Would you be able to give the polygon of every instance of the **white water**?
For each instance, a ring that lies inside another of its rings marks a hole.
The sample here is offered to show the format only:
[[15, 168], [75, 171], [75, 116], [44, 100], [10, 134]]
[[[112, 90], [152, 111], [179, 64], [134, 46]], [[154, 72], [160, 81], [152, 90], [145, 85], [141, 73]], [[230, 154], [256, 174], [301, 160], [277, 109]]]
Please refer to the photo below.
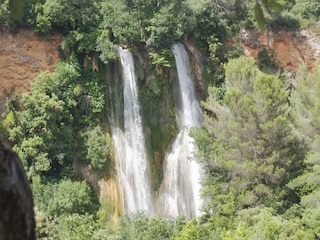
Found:
[[138, 99], [138, 95], [134, 70], [134, 61], [132, 55], [129, 51], [125, 50], [119, 48], [119, 52], [121, 61], [122, 68], [124, 108], [124, 131], [116, 124], [116, 121], [112, 120], [112, 137], [114, 142], [115, 152], [115, 156], [117, 163], [117, 167], [120, 193], [122, 201], [123, 210], [125, 214], [141, 211], [145, 212], [150, 215], [154, 214], [153, 198], [150, 183], [151, 183], [150, 179], [144, 138], [140, 113], [140, 109]]
[[201, 198], [200, 195], [200, 178], [201, 170], [200, 166], [193, 158], [193, 154], [195, 150], [194, 139], [189, 136], [189, 128], [195, 126], [200, 126], [202, 117], [202, 114], [199, 102], [196, 97], [195, 90], [190, 71], [190, 67], [189, 58], [185, 48], [180, 42], [172, 46], [175, 57], [178, 75], [179, 95], [177, 121], [179, 128], [179, 132], [172, 146], [171, 150], [167, 155], [164, 161], [164, 178], [159, 193], [158, 211], [160, 215], [167, 217], [176, 217], [180, 215], [184, 215], [190, 217], [196, 217], [200, 215]]

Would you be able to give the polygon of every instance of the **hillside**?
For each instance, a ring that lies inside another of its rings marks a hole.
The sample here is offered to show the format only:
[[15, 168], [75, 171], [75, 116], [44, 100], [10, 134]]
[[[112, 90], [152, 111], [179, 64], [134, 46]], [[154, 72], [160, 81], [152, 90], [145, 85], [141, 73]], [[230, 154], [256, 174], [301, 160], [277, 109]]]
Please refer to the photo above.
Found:
[[49, 35], [46, 40], [41, 40], [40, 37], [34, 34], [32, 30], [22, 29], [17, 33], [13, 33], [3, 29], [0, 34], [0, 108], [0, 112], [4, 113], [4, 98], [7, 92], [8, 93], [14, 92], [19, 94], [30, 91], [31, 87], [31, 83], [38, 74], [43, 71], [53, 71], [57, 62], [59, 59], [58, 49], [61, 43], [62, 39], [60, 35]]
[[[53, 0], [31, 1], [9, 0], [0, 4], [0, 23], [3, 29], [0, 38], [0, 83], [1, 111], [0, 134], [20, 157], [32, 190], [36, 217], [36, 234], [38, 239], [103, 240], [127, 239], [218, 240], [243, 239], [320, 239], [318, 224], [320, 213], [319, 147], [320, 131], [320, 67], [320, 2], [309, 0], [188, 0], [184, 1], [162, 0]], [[6, 95], [8, 105], [4, 107]]]
[[250, 31], [242, 30], [240, 33], [240, 39], [245, 51], [246, 55], [254, 57], [256, 59], [258, 58], [258, 54], [263, 48], [270, 49], [274, 54], [275, 60], [279, 63], [282, 68], [296, 72], [298, 71], [301, 64], [307, 64], [309, 70], [313, 65], [314, 61], [318, 59], [320, 55], [320, 37], [313, 33], [309, 31], [305, 30], [298, 32], [287, 32], [283, 31], [276, 33], [272, 33], [272, 31], [266, 31], [263, 35], [256, 31]]
[[[39, 73], [43, 71], [53, 71], [57, 62], [59, 61], [59, 53], [58, 49], [62, 41], [62, 36], [58, 34], [48, 36], [47, 39], [43, 40], [31, 30], [22, 29], [17, 33], [13, 33], [9, 31], [3, 31], [0, 36], [0, 80], [1, 113], [4, 109], [3, 104], [5, 93], [13, 91], [19, 93], [29, 92], [31, 87], [30, 84]], [[320, 55], [320, 37], [309, 31], [304, 30], [300, 32], [288, 32], [282, 31], [279, 33], [266, 32], [262, 35], [259, 31], [242, 30], [239, 34], [240, 42], [227, 42], [226, 45], [239, 45], [243, 47], [246, 55], [258, 59], [258, 54], [264, 47], [274, 52], [274, 59], [285, 69], [297, 72], [302, 63], [307, 64], [308, 68], [311, 68]]]

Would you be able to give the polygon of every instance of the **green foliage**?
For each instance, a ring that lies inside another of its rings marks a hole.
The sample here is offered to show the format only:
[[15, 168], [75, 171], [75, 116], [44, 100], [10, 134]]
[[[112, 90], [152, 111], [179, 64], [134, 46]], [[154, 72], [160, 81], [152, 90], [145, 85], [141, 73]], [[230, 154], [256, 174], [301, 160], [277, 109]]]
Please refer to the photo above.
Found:
[[278, 70], [279, 72], [279, 66], [277, 62], [275, 61], [274, 57], [274, 53], [271, 51], [269, 51], [265, 48], [264, 48], [258, 53], [258, 57], [257, 61], [259, 66], [259, 69], [267, 73], [276, 73]]
[[199, 232], [196, 228], [196, 222], [191, 220], [189, 221], [187, 221], [187, 222], [183, 227], [179, 234], [175, 239], [176, 240], [200, 240]]
[[61, 0], [52, 0], [46, 1], [43, 5], [43, 15], [50, 19], [52, 26], [63, 28], [65, 30], [69, 30], [78, 29], [84, 31], [97, 25], [99, 21], [100, 16], [99, 15], [99, 9], [98, 7], [99, 1], [88, 0], [74, 1], [76, 0], [71, 1]]
[[320, 4], [318, 1], [306, 0], [296, 0], [295, 3], [292, 8], [291, 11], [293, 14], [301, 16], [303, 18], [305, 18], [318, 17], [320, 13]]
[[[162, 167], [161, 163], [170, 144], [171, 144], [177, 133], [177, 128], [176, 124], [174, 103], [175, 103], [173, 88], [175, 81], [173, 81], [173, 69], [168, 67], [163, 66], [164, 62], [160, 61], [155, 64], [150, 64], [150, 60], [147, 59], [147, 54], [142, 55], [142, 60], [140, 53], [135, 62], [136, 75], [138, 82], [139, 98], [141, 109], [141, 115], [144, 122], [145, 136], [146, 145], [148, 153], [150, 153], [150, 163], [152, 167], [151, 172], [151, 176], [154, 190], [157, 190], [161, 183], [162, 179]], [[117, 81], [112, 88], [115, 95], [112, 99], [114, 99], [118, 108], [118, 112], [115, 114], [119, 116], [119, 124], [121, 127], [123, 117], [122, 115], [123, 109], [121, 97], [123, 87], [119, 88], [121, 82]], [[168, 49], [164, 49], [160, 51], [161, 57], [166, 58], [165, 62], [172, 65], [174, 60], [172, 51]]]
[[71, 55], [80, 56], [78, 55], [88, 54], [96, 50], [96, 40], [99, 35], [99, 26], [101, 22], [100, 7], [101, 1], [84, 1], [72, 0], [74, 1], [56, 0], [51, 1], [41, 1], [30, 7], [26, 21], [32, 25], [35, 32], [43, 35], [52, 30], [58, 30], [66, 36], [61, 47], [67, 48]]
[[264, 31], [267, 24], [266, 15], [266, 13], [272, 14], [273, 13], [282, 11], [283, 7], [277, 0], [257, 0], [255, 3], [254, 9], [254, 13], [255, 19], [259, 29], [262, 31]]
[[42, 14], [38, 14], [36, 17], [35, 24], [35, 32], [42, 34], [44, 33], [48, 33], [51, 29], [52, 27], [50, 19], [46, 16]]
[[118, 58], [118, 53], [117, 49], [110, 39], [111, 38], [110, 34], [111, 35], [109, 30], [103, 30], [97, 39], [97, 50], [101, 51], [100, 58], [106, 65], [110, 60], [114, 60]]
[[319, 206], [315, 207], [317, 208], [306, 208], [304, 212], [303, 211], [302, 221], [305, 227], [309, 234], [308, 234], [309, 239], [314, 239], [316, 235], [317, 239], [318, 237], [319, 239], [320, 233], [318, 225], [320, 214]]
[[150, 35], [147, 40], [147, 44], [157, 49], [168, 47], [174, 42], [185, 36], [192, 38], [202, 47], [207, 45], [206, 42], [212, 36], [216, 36], [221, 40], [225, 33], [219, 23], [219, 18], [215, 6], [212, 2], [205, 0], [200, 1], [174, 2], [170, 2], [167, 4], [162, 5], [158, 12], [157, 11], [150, 20], [150, 25], [146, 28]]
[[[18, 8], [18, 14], [15, 19], [10, 8], [9, 4], [13, 4], [14, 1], [4, 0], [0, 2], [0, 23], [2, 27], [8, 26], [11, 31], [16, 31], [17, 29], [17, 18], [22, 17], [20, 16], [19, 15], [19, 7], [16, 7], [11, 5], [11, 7], [16, 8]], [[20, 4], [19, 2], [18, 4]], [[21, 5], [20, 6], [21, 8]], [[13, 10], [14, 12], [14, 9]]]
[[[309, 142], [309, 143], [315, 140], [317, 135], [320, 131], [319, 124], [319, 118], [318, 114], [319, 106], [319, 92], [320, 86], [318, 82], [319, 71], [318, 67], [319, 65], [319, 61], [317, 61], [314, 66], [312, 71], [309, 72], [306, 65], [302, 66], [296, 77], [297, 86], [295, 91], [293, 91], [292, 98], [292, 102], [295, 108], [297, 113], [295, 116], [295, 123], [298, 129], [301, 129], [300, 134], [303, 134], [300, 136]], [[314, 149], [315, 145], [311, 145]]]
[[40, 211], [36, 208], [35, 211], [36, 227], [35, 232], [36, 230], [36, 239], [43, 240], [53, 240], [57, 239], [57, 234], [56, 230], [57, 224], [56, 219], [53, 218], [49, 216], [49, 218], [47, 215]]
[[151, 218], [142, 213], [139, 213], [121, 218], [119, 225], [119, 230], [115, 234], [108, 237], [107, 239], [113, 240], [120, 239], [136, 240], [163, 239], [163, 240], [167, 239], [171, 239], [172, 233], [173, 235], [174, 226], [172, 221], [167, 219], [163, 219], [159, 217]]
[[305, 209], [303, 214], [303, 218], [307, 227], [314, 231], [316, 236], [320, 236], [319, 232], [315, 226], [315, 222], [319, 217], [319, 205], [318, 200], [320, 192], [319, 183], [320, 164], [319, 157], [319, 144], [320, 138], [319, 119], [319, 102], [320, 98], [319, 91], [320, 85], [318, 79], [320, 74], [319, 67], [319, 61], [317, 61], [312, 71], [308, 72], [305, 66], [301, 69], [296, 78], [297, 82], [296, 90], [293, 92], [292, 99], [293, 104], [296, 110], [295, 121], [295, 125], [299, 132], [301, 138], [307, 142], [310, 149], [304, 160], [306, 167], [303, 173], [289, 183], [289, 187], [299, 192], [301, 199], [301, 204]]
[[[78, 130], [91, 124], [94, 126], [100, 122], [99, 117], [104, 106], [104, 94], [99, 75], [91, 72], [82, 72], [82, 77], [84, 81], [79, 81], [80, 71], [77, 65], [68, 63], [59, 63], [54, 73], [43, 73], [36, 78], [32, 85], [32, 95], [25, 95], [22, 100], [22, 105], [24, 110], [8, 109], [13, 113], [6, 116], [11, 116], [10, 124], [7, 120], [10, 140], [16, 143], [15, 148], [29, 173], [30, 176], [35, 173], [47, 172], [50, 174], [58, 174], [62, 173], [62, 167], [66, 167], [71, 163], [72, 159], [75, 155], [74, 150], [78, 137]], [[101, 170], [106, 158], [101, 152], [95, 152], [96, 156], [91, 153], [88, 157], [93, 159], [94, 169]], [[91, 152], [94, 147], [92, 144], [88, 144]], [[93, 143], [90, 137], [89, 142]]]
[[82, 215], [77, 214], [73, 214], [71, 215], [63, 216], [58, 219], [57, 233], [58, 239], [79, 240], [84, 240], [93, 239], [94, 234], [96, 226], [93, 216], [88, 214]]
[[87, 129], [85, 133], [84, 134], [84, 143], [86, 147], [86, 155], [85, 159], [91, 164], [92, 168], [95, 172], [100, 173], [104, 170], [106, 169], [107, 165], [108, 158], [108, 154], [110, 150], [110, 146], [107, 145], [106, 141], [106, 137], [102, 130], [100, 126], [99, 125], [95, 127]]
[[65, 214], [77, 214], [94, 213], [97, 209], [97, 200], [93, 198], [93, 194], [92, 191], [86, 182], [74, 182], [70, 180], [63, 180], [57, 184], [52, 186], [52, 196], [47, 203], [47, 207], [46, 211], [49, 215], [54, 216], [59, 216]]
[[[51, 183], [49, 182], [41, 183], [40, 176], [33, 176], [32, 187], [35, 205], [37, 206], [36, 211], [37, 230], [36, 230], [38, 239], [85, 239], [93, 239], [94, 232], [99, 226], [96, 221], [95, 214], [98, 209], [98, 200], [86, 182], [80, 182], [68, 180], [62, 180], [58, 183]], [[94, 238], [95, 239], [104, 239], [102, 238]]]
[[90, 125], [94, 126], [100, 123], [101, 118], [101, 114], [105, 105], [105, 81], [103, 73], [95, 73], [88, 69], [84, 69], [81, 73], [82, 79], [78, 83], [73, 89], [73, 93], [77, 92], [77, 96], [74, 96], [76, 101], [79, 108], [74, 109], [73, 114], [75, 119], [77, 119], [77, 123], [75, 125], [76, 129], [80, 129], [84, 126], [90, 126]]
[[112, 217], [114, 213], [115, 207], [115, 203], [110, 200], [104, 200], [100, 202], [100, 207], [98, 212], [96, 213], [97, 217], [97, 225], [98, 223], [100, 227], [106, 227], [110, 224], [111, 226]]
[[177, 240], [185, 240], [189, 239], [195, 240], [218, 239], [219, 233], [213, 228], [209, 222], [201, 222], [194, 219], [187, 219], [181, 216], [175, 219], [170, 219], [162, 218], [158, 216], [153, 217], [149, 217], [144, 214], [140, 213], [135, 213], [137, 214], [127, 216], [123, 216], [120, 220], [116, 230], [113, 234], [109, 235], [107, 239], [109, 240], [124, 239], [136, 240], [140, 239], [145, 240], [153, 239], [170, 240], [168, 239]]
[[168, 47], [173, 43], [181, 38], [185, 32], [189, 21], [186, 16], [189, 11], [184, 3], [179, 2], [175, 3], [173, 2], [166, 5], [162, 6], [158, 12], [154, 16], [150, 21], [150, 26], [146, 29], [150, 32], [150, 36], [147, 41], [147, 44], [158, 49]]
[[256, 4], [254, 8], [255, 20], [256, 18], [257, 24], [258, 26], [261, 31], [265, 31], [266, 21], [263, 11], [261, 4], [258, 2], [256, 2]]
[[282, 14], [274, 18], [270, 21], [270, 25], [272, 29], [272, 30], [276, 31], [277, 30], [281, 30], [292, 31], [297, 30], [299, 29], [301, 25], [297, 16], [291, 13], [287, 12], [283, 12]]
[[171, 63], [173, 59], [172, 60], [173, 56], [172, 51], [170, 51], [166, 49], [162, 50], [161, 49], [160, 53], [154, 52], [150, 52], [149, 54], [152, 61], [152, 64], [157, 65], [163, 66], [166, 67], [172, 67], [172, 63]]
[[1, 24], [6, 25], [8, 24], [8, 18], [9, 20], [11, 15], [10, 13], [9, 4], [9, 0], [5, 0], [7, 1], [2, 1], [0, 5], [0, 14]]
[[[297, 110], [293, 118], [287, 100], [287, 94], [283, 89], [281, 81], [270, 75], [263, 74], [256, 69], [252, 60], [243, 57], [236, 60], [231, 60], [226, 66], [226, 92], [223, 100], [218, 101], [219, 97], [217, 89], [211, 89], [207, 101], [203, 103], [206, 113], [206, 119], [202, 129], [193, 129], [192, 135], [195, 137], [199, 150], [197, 157], [204, 165], [207, 174], [203, 182], [203, 195], [208, 201], [203, 210], [208, 212], [209, 219], [207, 223], [215, 229], [215, 239], [312, 239], [319, 234], [316, 227], [318, 212], [319, 183], [318, 148], [319, 143], [318, 130], [318, 82], [319, 70], [317, 66], [310, 74], [305, 67], [297, 76], [298, 85], [292, 95], [292, 107]], [[300, 208], [290, 214], [288, 209], [291, 205], [299, 202], [298, 193], [301, 197]], [[305, 155], [307, 150], [302, 140], [307, 142], [312, 151]], [[290, 122], [295, 119], [296, 130], [293, 132]], [[300, 140], [293, 134], [300, 133]], [[289, 212], [282, 215], [278, 213], [285, 211]], [[289, 186], [291, 190], [286, 187], [290, 180]], [[302, 175], [302, 169], [306, 169]], [[306, 156], [303, 164], [302, 159]]]
[[79, 75], [77, 67], [69, 64], [61, 63], [56, 67], [56, 72], [51, 74], [46, 72], [38, 76], [32, 86], [32, 95], [25, 95], [21, 101], [25, 110], [19, 112], [14, 109], [10, 109], [15, 112], [15, 124], [8, 130], [9, 134], [10, 140], [17, 143], [14, 148], [18, 153], [22, 161], [29, 172], [29, 174], [49, 171], [53, 166], [62, 165], [64, 161], [69, 161], [72, 154], [72, 147], [74, 139], [72, 127], [73, 119], [70, 110], [76, 106], [76, 101], [73, 99], [72, 86]]
[[[119, 45], [120, 44], [130, 45], [131, 42], [139, 42], [140, 36], [140, 28], [139, 19], [140, 18], [136, 19], [135, 12], [128, 8], [124, 2], [125, 1], [119, 1], [112, 0], [108, 1], [104, 1], [102, 5], [101, 12], [104, 17], [102, 24], [105, 30], [111, 30], [113, 35], [117, 40]], [[131, 20], [135, 19], [135, 21]]]
[[45, 236], [47, 235], [52, 237], [57, 228], [57, 220], [70, 217], [73, 215], [85, 215], [86, 218], [89, 214], [93, 215], [98, 209], [98, 200], [86, 182], [82, 182], [67, 180], [61, 180], [59, 183], [41, 182], [40, 176], [33, 176], [32, 188], [34, 197], [34, 201], [37, 209], [38, 234]]
[[216, 55], [217, 51], [222, 47], [222, 43], [220, 42], [219, 41], [216, 37], [212, 36], [211, 36], [208, 41], [209, 47], [209, 59], [214, 63], [212, 64], [217, 64], [219, 61], [218, 57]]
[[[86, 231], [91, 225], [95, 230], [95, 214], [98, 209], [98, 200], [87, 183], [77, 181], [80, 177], [72, 170], [72, 163], [74, 159], [89, 161], [95, 173], [103, 173], [106, 167], [107, 155], [109, 147], [106, 143], [105, 134], [97, 124], [101, 124], [101, 114], [105, 104], [104, 87], [104, 78], [99, 74], [85, 69], [81, 70], [76, 63], [59, 62], [53, 73], [44, 72], [38, 76], [32, 84], [32, 93], [24, 95], [20, 102], [13, 98], [7, 103], [8, 109], [1, 127], [8, 131], [9, 139], [15, 144], [14, 148], [18, 153], [28, 173], [28, 177], [32, 180], [34, 200], [38, 213], [37, 224], [38, 222], [37, 234], [39, 239], [80, 239], [80, 235], [90, 238], [92, 232]], [[86, 136], [80, 136], [80, 129], [88, 129]], [[103, 239], [96, 235], [95, 239]], [[82, 46], [81, 40], [77, 46]], [[87, 153], [81, 156], [83, 152]]]
[[209, 98], [203, 105], [206, 110], [205, 132], [201, 131], [195, 134], [196, 141], [199, 148], [199, 158], [205, 164], [207, 178], [204, 182], [204, 195], [210, 198], [207, 208], [207, 212], [211, 207], [216, 217], [216, 224], [220, 226], [223, 216], [234, 216], [235, 210], [260, 205], [271, 206], [278, 210], [282, 208], [282, 204], [288, 200], [284, 186], [299, 168], [303, 157], [303, 147], [294, 135], [289, 123], [290, 119], [287, 102], [287, 94], [283, 89], [281, 81], [274, 76], [261, 73], [254, 65], [253, 59], [241, 57], [230, 61], [226, 66], [226, 91], [222, 105], [218, 101], [214, 91], [209, 92]]
[[[113, 233], [109, 222], [115, 207], [111, 202], [102, 202], [98, 212], [98, 201], [86, 183], [75, 181], [80, 178], [73, 172], [71, 163], [76, 158], [91, 165], [95, 173], [106, 174], [110, 163], [110, 144], [106, 139], [105, 131], [100, 127], [105, 104], [105, 75], [81, 68], [75, 63], [59, 63], [54, 73], [42, 73], [32, 85], [32, 94], [23, 96], [20, 108], [11, 100], [0, 131], [8, 131], [8, 135], [25, 166], [32, 181], [38, 224], [37, 231], [39, 239], [225, 239], [311, 239], [320, 237], [318, 226], [319, 212], [320, 179], [319, 150], [320, 137], [319, 96], [319, 63], [310, 74], [305, 68], [297, 76], [297, 85], [288, 105], [288, 94], [278, 77], [260, 72], [252, 59], [241, 57], [241, 48], [226, 49], [220, 44], [227, 34], [238, 33], [241, 24], [255, 21], [262, 31], [267, 25], [273, 29], [297, 29], [302, 25], [316, 24], [319, 17], [320, 5], [318, 1], [304, 0], [286, 1], [263, 0], [251, 1], [196, 0], [180, 1], [108, 0], [104, 1], [64, 0], [43, 0], [33, 4], [21, 0], [4, 0], [0, 6], [0, 25], [32, 24], [34, 32], [42, 34], [57, 30], [64, 34], [63, 48], [69, 50], [74, 60], [82, 61], [84, 57], [99, 51], [102, 62], [106, 64], [118, 58], [116, 44], [125, 45], [134, 51], [142, 49], [147, 51], [152, 65], [146, 72], [140, 71], [140, 88], [148, 148], [157, 156], [156, 170], [152, 169], [157, 188], [161, 181], [161, 161], [168, 145], [176, 132], [170, 71], [173, 59], [169, 48], [174, 42], [183, 40], [192, 41], [208, 55], [212, 66], [208, 72], [208, 85], [216, 85], [209, 89], [208, 98], [203, 104], [206, 119], [202, 128], [191, 130], [199, 149], [197, 157], [204, 166], [203, 196], [206, 200], [203, 210], [207, 213], [198, 220], [171, 220], [137, 214], [123, 217]], [[271, 53], [264, 49], [259, 54], [258, 64], [261, 71], [274, 74], [279, 69]], [[221, 62], [228, 62], [223, 70]], [[291, 130], [293, 119], [295, 131]], [[159, 73], [153, 75], [149, 70]], [[159, 110], [159, 104], [164, 106]]]
[[264, 208], [256, 207], [258, 208], [247, 209], [239, 211], [236, 220], [235, 218], [236, 227], [230, 233], [234, 238], [232, 239], [237, 239], [240, 237], [244, 237], [244, 239], [284, 239], [313, 239], [312, 233], [304, 230], [301, 221], [296, 221], [293, 219], [287, 219], [280, 215], [275, 214], [273, 209], [268, 208]]
[[14, 18], [15, 18], [19, 20], [21, 20], [23, 16], [23, 6], [24, 2], [21, 0], [9, 0], [9, 9]]
[[226, 32], [225, 27], [221, 24], [221, 20], [216, 5], [211, 1], [207, 0], [203, 0], [197, 1], [193, 0], [191, 1], [187, 1], [187, 4], [191, 11], [191, 19], [187, 22], [187, 26], [186, 35], [192, 37], [200, 46], [204, 43], [208, 42], [208, 44], [213, 43], [212, 38], [215, 38], [215, 42], [224, 40], [226, 36]]
[[226, 47], [226, 49], [224, 53], [224, 55], [225, 61], [222, 57], [221, 60], [224, 62], [226, 62], [231, 59], [238, 58], [239, 58], [239, 57], [244, 55], [244, 49], [242, 47], [238, 46], [229, 46], [231, 47]]
[[67, 46], [71, 48], [76, 50], [79, 54], [80, 53], [90, 54], [91, 52], [96, 50], [96, 40], [98, 37], [100, 33], [96, 30], [93, 29], [86, 32], [81, 32], [77, 30], [75, 30], [69, 31], [68, 35], [66, 36], [62, 45], [63, 48]]

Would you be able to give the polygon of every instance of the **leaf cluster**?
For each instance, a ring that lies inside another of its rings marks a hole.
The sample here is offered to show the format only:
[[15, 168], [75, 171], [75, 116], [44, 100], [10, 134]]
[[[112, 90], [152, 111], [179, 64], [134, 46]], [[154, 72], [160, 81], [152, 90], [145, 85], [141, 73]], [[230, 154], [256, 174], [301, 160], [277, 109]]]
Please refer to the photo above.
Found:
[[262, 237], [266, 239], [312, 239], [319, 234], [314, 220], [319, 216], [319, 205], [317, 200], [319, 196], [319, 146], [318, 124], [319, 116], [319, 94], [318, 87], [319, 66], [318, 62], [311, 73], [305, 67], [298, 73], [291, 98], [288, 98], [289, 91], [277, 77], [260, 72], [252, 59], [243, 57], [229, 61], [225, 66], [226, 78], [226, 91], [221, 101], [217, 89], [210, 89], [208, 99], [202, 104], [206, 112], [204, 126], [200, 129], [193, 129], [192, 133], [199, 149], [198, 158], [207, 172], [202, 181], [203, 189], [203, 196], [206, 200], [202, 210], [208, 213], [205, 222], [217, 231], [217, 239], [254, 239]]
[[[78, 129], [82, 129], [86, 127], [100, 123], [99, 118], [101, 112], [104, 106], [104, 96], [101, 85], [99, 85], [99, 77], [91, 73], [81, 75], [86, 81], [81, 81], [79, 67], [75, 64], [60, 62], [54, 73], [45, 72], [39, 75], [32, 84], [32, 95], [25, 94], [21, 101], [21, 106], [22, 110], [17, 109], [11, 104], [12, 109], [8, 109], [8, 113], [5, 117], [10, 140], [15, 143], [14, 149], [18, 152], [30, 176], [36, 173], [61, 174], [64, 166], [68, 167], [74, 158], [74, 149], [81, 138], [78, 133]], [[106, 161], [106, 157], [100, 150], [95, 157], [91, 156], [99, 169], [98, 164], [99, 161]], [[101, 132], [92, 132], [93, 136], [87, 140], [88, 146], [95, 134], [102, 138]], [[100, 139], [100, 147], [103, 148], [105, 143]], [[98, 160], [99, 157], [103, 158]]]

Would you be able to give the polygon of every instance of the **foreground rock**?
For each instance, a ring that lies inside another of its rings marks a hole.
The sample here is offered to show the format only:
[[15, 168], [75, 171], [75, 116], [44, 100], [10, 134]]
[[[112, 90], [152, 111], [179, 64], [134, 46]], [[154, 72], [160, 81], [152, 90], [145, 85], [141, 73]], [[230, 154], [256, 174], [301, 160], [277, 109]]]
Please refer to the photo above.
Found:
[[0, 240], [31, 240], [35, 239], [35, 224], [32, 193], [25, 173], [21, 162], [17, 154], [12, 151], [5, 148], [1, 142], [0, 144]]

